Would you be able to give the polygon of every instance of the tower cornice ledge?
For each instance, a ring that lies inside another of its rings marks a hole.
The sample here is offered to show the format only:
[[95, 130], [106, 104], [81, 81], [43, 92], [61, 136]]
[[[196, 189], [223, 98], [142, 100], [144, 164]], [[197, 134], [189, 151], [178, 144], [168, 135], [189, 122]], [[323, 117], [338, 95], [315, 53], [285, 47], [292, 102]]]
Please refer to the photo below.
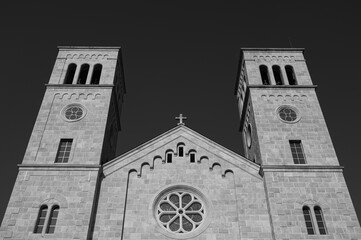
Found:
[[249, 88], [283, 88], [281, 89], [288, 88], [316, 88], [319, 86], [317, 85], [248, 85]]
[[241, 51], [300, 51], [304, 52], [305, 50], [305, 48], [241, 48]]
[[56, 48], [61, 49], [67, 49], [71, 50], [72, 49], [76, 50], [83, 49], [87, 50], [90, 49], [95, 49], [99, 50], [103, 49], [107, 50], [114, 49], [121, 49], [121, 47], [119, 46], [59, 46]]
[[18, 164], [19, 170], [53, 170], [60, 171], [58, 170], [75, 171], [96, 171], [100, 169], [102, 165], [94, 164], [70, 164], [59, 163], [55, 164]]
[[326, 166], [324, 165], [262, 165], [261, 168], [263, 172], [313, 172], [321, 172], [319, 171], [326, 172], [342, 172], [344, 168], [343, 166], [333, 165]]
[[44, 85], [48, 88], [91, 88], [89, 89], [94, 88], [110, 88], [114, 87], [114, 84], [98, 84], [100, 85], [92, 84], [87, 85], [85, 84], [46, 84]]

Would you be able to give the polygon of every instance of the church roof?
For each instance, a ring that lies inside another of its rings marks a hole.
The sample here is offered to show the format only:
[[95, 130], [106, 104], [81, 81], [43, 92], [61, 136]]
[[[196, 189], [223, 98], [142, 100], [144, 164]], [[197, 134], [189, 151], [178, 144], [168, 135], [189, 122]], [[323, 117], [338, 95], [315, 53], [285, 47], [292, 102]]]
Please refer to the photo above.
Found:
[[[165, 154], [160, 155], [158, 150], [165, 147], [165, 146], [174, 142], [181, 142], [185, 140], [189, 142], [213, 156], [218, 160], [225, 161], [229, 165], [240, 168], [249, 173], [258, 177], [259, 177], [260, 167], [258, 164], [252, 162], [246, 158], [230, 150], [182, 124], [172, 129], [129, 151], [104, 164], [103, 169], [105, 176], [141, 159], [144, 159], [144, 156], [149, 156], [150, 166], [152, 169], [153, 158], [162, 158], [164, 162]], [[212, 159], [207, 159], [212, 163], [215, 161]]]

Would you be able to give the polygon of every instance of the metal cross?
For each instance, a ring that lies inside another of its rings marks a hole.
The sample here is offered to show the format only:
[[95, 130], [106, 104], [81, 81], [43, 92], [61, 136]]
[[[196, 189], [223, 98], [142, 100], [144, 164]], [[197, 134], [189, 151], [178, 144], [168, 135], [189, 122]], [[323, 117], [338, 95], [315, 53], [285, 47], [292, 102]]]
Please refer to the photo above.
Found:
[[183, 121], [183, 120], [187, 120], [187, 117], [183, 117], [182, 113], [181, 115], [180, 113], [179, 117], [175, 117], [176, 120], [179, 120], [179, 123], [176, 125], [185, 125]]

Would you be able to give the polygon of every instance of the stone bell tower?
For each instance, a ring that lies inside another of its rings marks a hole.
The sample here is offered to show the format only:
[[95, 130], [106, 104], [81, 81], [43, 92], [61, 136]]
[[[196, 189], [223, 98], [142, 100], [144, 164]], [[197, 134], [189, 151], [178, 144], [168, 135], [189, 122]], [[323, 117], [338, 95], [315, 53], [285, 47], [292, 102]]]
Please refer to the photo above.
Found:
[[273, 234], [274, 239], [309, 239], [311, 235], [327, 235], [327, 239], [361, 239], [360, 227], [342, 172], [343, 168], [339, 164], [321, 109], [306, 63], [304, 56], [304, 49], [292, 48], [283, 49], [277, 48], [247, 48], [241, 50], [241, 55], [235, 92], [238, 101], [240, 120], [240, 128], [243, 138], [245, 155], [248, 159], [261, 165]]
[[60, 47], [49, 82], [46, 86], [45, 95], [22, 162], [19, 166], [19, 173], [2, 224], [0, 232], [0, 238], [11, 239], [41, 239], [49, 237], [59, 239], [86, 239], [91, 233], [95, 208], [97, 203], [97, 189], [99, 185], [99, 174], [102, 164], [115, 157], [117, 133], [120, 129], [120, 118], [125, 90], [121, 53], [119, 47]]

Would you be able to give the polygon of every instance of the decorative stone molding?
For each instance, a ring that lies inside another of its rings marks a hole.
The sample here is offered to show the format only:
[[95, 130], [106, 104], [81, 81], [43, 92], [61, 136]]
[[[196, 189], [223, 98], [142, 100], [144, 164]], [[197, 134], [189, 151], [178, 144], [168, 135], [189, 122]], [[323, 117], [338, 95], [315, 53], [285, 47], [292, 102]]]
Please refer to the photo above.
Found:
[[102, 95], [99, 93], [55, 93], [55, 97], [58, 97], [60, 99], [77, 100], [81, 99], [86, 100], [94, 100], [100, 97]]
[[260, 62], [270, 62], [274, 63], [287, 62], [285, 63], [295, 62], [296, 60], [297, 59], [293, 56], [283, 56], [277, 55], [279, 56], [263, 55], [254, 55], [253, 57], [255, 61], [259, 63]]
[[105, 55], [101, 54], [90, 54], [92, 55], [88, 54], [67, 54], [66, 57], [66, 59], [90, 59], [107, 60], [109, 56], [110, 55], [104, 54]]
[[295, 94], [293, 95], [285, 94], [287, 95], [282, 94], [274, 95], [272, 94], [268, 95], [265, 94], [261, 95], [262, 100], [267, 101], [281, 101], [307, 101], [307, 95], [299, 95]]

